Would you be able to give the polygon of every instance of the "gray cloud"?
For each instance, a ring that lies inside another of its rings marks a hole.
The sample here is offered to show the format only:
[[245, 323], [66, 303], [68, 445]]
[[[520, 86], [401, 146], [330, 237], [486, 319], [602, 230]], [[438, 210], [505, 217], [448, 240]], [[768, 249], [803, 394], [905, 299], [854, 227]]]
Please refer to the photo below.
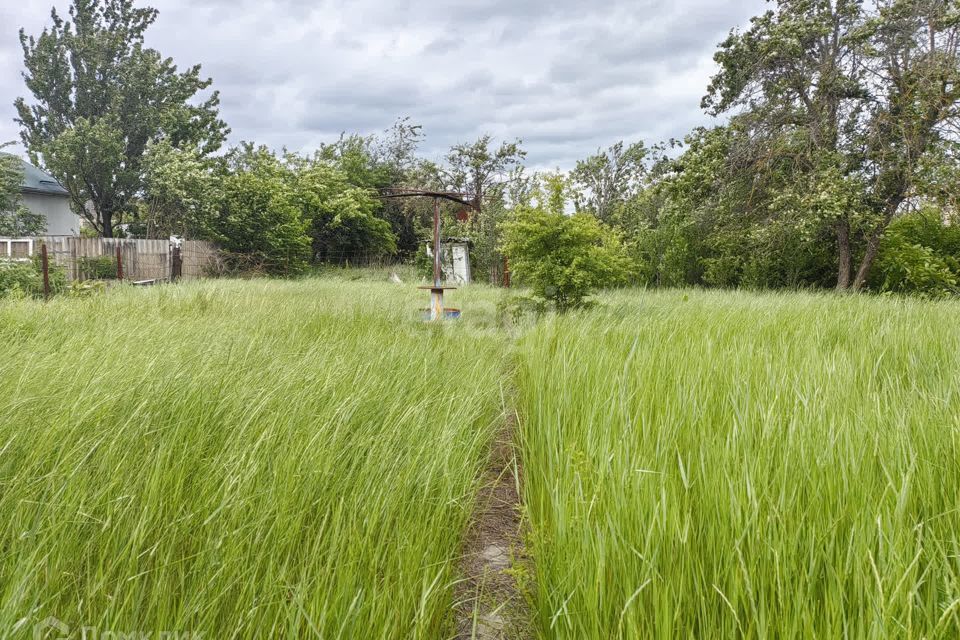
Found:
[[[233, 129], [232, 141], [249, 140], [306, 152], [346, 131], [373, 133], [387, 128], [399, 116], [411, 116], [428, 134], [422, 153], [438, 159], [450, 145], [488, 133], [505, 139], [522, 138], [532, 166], [569, 168], [579, 158], [621, 139], [655, 141], [684, 135], [691, 127], [710, 122], [698, 105], [713, 69], [711, 58], [716, 45], [728, 32], [764, 9], [764, 0], [609, 0], [587, 3], [580, 0], [395, 0], [153, 0], [161, 15], [148, 34], [148, 43], [185, 66], [200, 62], [223, 98], [222, 114]], [[51, 2], [65, 14], [68, 0], [20, 0], [0, 4], [0, 142], [18, 138], [12, 101], [24, 93], [17, 29], [38, 34], [48, 22]]]

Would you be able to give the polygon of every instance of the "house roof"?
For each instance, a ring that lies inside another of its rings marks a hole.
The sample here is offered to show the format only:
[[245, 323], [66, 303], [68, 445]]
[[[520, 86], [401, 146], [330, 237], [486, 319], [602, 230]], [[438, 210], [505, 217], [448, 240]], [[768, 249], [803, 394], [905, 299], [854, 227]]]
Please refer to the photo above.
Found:
[[23, 181], [20, 192], [24, 193], [68, 197], [69, 193], [53, 176], [27, 162], [16, 156], [11, 156], [20, 162], [23, 173]]

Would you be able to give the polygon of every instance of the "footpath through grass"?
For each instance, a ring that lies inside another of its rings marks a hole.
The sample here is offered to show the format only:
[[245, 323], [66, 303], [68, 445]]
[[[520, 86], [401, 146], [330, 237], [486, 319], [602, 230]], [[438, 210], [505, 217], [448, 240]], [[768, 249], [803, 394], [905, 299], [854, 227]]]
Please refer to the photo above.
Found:
[[552, 638], [958, 638], [960, 629], [960, 306], [859, 297], [670, 292], [611, 296], [601, 310], [546, 321], [522, 340], [519, 387], [526, 502], [533, 528], [532, 551], [537, 569], [535, 595], [542, 635]]
[[471, 300], [472, 321], [438, 328], [420, 323], [412, 286], [313, 280], [296, 283], [219, 281], [147, 290], [129, 289], [86, 300], [7, 303], [0, 308], [0, 637], [30, 637], [35, 623], [51, 615], [65, 622], [77, 637], [84, 626], [96, 633], [199, 633], [204, 638], [438, 638], [452, 627], [451, 608], [459, 549], [492, 435], [502, 418], [503, 339], [482, 324], [494, 307], [483, 299]]
[[957, 638], [960, 630], [960, 305], [859, 297], [631, 291], [607, 296], [599, 307], [504, 332], [495, 319], [499, 292], [477, 285], [455, 293], [465, 320], [436, 327], [421, 323], [414, 286], [358, 281], [347, 272], [303, 282], [214, 281], [146, 290], [122, 289], [89, 299], [2, 303], [0, 322], [0, 637], [30, 637], [36, 622], [53, 615], [72, 628], [121, 633], [198, 632], [205, 638], [451, 638], [458, 560], [493, 437], [502, 423], [504, 397], [517, 397], [525, 511], [534, 570], [529, 586], [537, 633], [544, 638]]

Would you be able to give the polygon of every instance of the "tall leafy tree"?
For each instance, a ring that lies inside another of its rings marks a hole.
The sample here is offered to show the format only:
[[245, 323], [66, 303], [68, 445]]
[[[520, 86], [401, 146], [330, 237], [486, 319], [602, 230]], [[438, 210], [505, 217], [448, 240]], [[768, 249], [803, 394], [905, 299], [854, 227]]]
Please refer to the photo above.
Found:
[[441, 179], [447, 187], [469, 194], [478, 209], [482, 210], [486, 200], [502, 197], [507, 185], [520, 179], [526, 154], [522, 147], [522, 141], [504, 142], [494, 147], [491, 135], [484, 135], [474, 142], [455, 145], [446, 156], [446, 167], [441, 170]]
[[139, 204], [138, 221], [142, 235], [148, 238], [165, 238], [173, 235], [190, 238], [206, 238], [211, 236], [210, 222], [219, 196], [220, 183], [214, 173], [218, 159], [204, 158], [200, 150], [174, 146], [164, 140], [149, 143], [143, 159], [143, 192]]
[[12, 143], [0, 144], [0, 236], [16, 237], [40, 235], [46, 231], [46, 219], [43, 215], [32, 212], [22, 204], [21, 188], [23, 181], [23, 171], [21, 163], [17, 157], [1, 151]]
[[375, 215], [380, 203], [370, 189], [357, 186], [351, 182], [347, 173], [320, 157], [309, 159], [289, 154], [285, 161], [292, 172], [299, 205], [304, 219], [308, 221], [314, 260], [344, 263], [392, 255], [397, 252], [396, 237], [389, 222]]
[[183, 71], [157, 51], [144, 46], [144, 33], [159, 15], [153, 7], [135, 7], [133, 0], [73, 0], [66, 20], [54, 9], [51, 14], [53, 25], [36, 38], [20, 31], [25, 67], [24, 80], [33, 100], [19, 99], [15, 102], [23, 142], [35, 163], [43, 165], [69, 190], [74, 208], [107, 238], [113, 235], [116, 224], [128, 213], [143, 184], [143, 157], [150, 141], [165, 140], [175, 147], [184, 146], [209, 154], [219, 149], [229, 131], [219, 116], [219, 98], [216, 92], [201, 100], [196, 96], [211, 85], [211, 80], [202, 78], [199, 64]]
[[748, 31], [731, 33], [715, 57], [721, 68], [712, 81], [703, 105], [714, 114], [733, 112], [733, 126], [743, 132], [746, 143], [734, 157], [743, 171], [754, 175], [759, 183], [778, 183], [779, 196], [767, 204], [772, 216], [795, 216], [805, 228], [829, 227], [836, 243], [838, 289], [861, 289], [867, 282], [885, 230], [907, 201], [922, 194], [922, 177], [930, 157], [951, 157], [942, 153], [958, 123], [960, 91], [960, 14], [956, 0], [879, 0], [869, 5], [861, 0], [777, 0], [775, 8], [753, 19]]
[[20, 205], [23, 176], [21, 166], [16, 157], [7, 153], [3, 153], [2, 149], [11, 143], [0, 145], [0, 212], [12, 212]]
[[571, 175], [576, 191], [574, 201], [577, 210], [591, 213], [607, 224], [612, 222], [617, 208], [640, 191], [646, 169], [644, 164], [648, 151], [642, 142], [625, 146], [621, 140], [605, 151], [601, 151], [583, 160], [578, 161]]
[[[391, 187], [412, 186], [421, 186], [422, 160], [416, 156], [417, 149], [423, 137], [422, 128], [407, 117], [399, 119], [379, 136], [343, 135], [334, 143], [322, 145], [315, 160], [322, 160], [343, 172], [352, 186], [378, 191]], [[388, 222], [395, 236], [397, 252], [406, 257], [412, 256], [418, 248], [418, 227], [426, 223], [425, 218], [430, 218], [430, 208], [412, 199], [388, 199], [375, 202], [375, 215]]]
[[259, 271], [275, 275], [295, 275], [307, 268], [310, 258], [311, 239], [309, 234], [310, 220], [304, 216], [297, 188], [295, 172], [266, 147], [244, 144], [228, 153], [220, 167], [218, 197], [209, 223], [211, 236], [225, 252], [228, 265], [235, 269]]

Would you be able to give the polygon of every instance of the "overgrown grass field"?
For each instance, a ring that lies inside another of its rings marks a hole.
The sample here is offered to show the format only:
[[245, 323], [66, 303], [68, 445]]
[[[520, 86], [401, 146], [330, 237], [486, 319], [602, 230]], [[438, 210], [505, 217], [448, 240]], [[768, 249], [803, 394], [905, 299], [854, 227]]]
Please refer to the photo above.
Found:
[[454, 293], [465, 319], [438, 327], [421, 323], [422, 291], [339, 273], [299, 282], [211, 281], [143, 290], [119, 288], [88, 299], [2, 302], [0, 313], [0, 637], [30, 637], [35, 622], [53, 615], [72, 627], [122, 632], [195, 632], [206, 638], [449, 638], [455, 634], [454, 606], [459, 560], [492, 439], [510, 410], [518, 413], [517, 442], [531, 571], [524, 570], [535, 631], [542, 638], [956, 638], [960, 632], [960, 304], [826, 295], [627, 291], [603, 296], [595, 309], [503, 327], [495, 310], [502, 293], [477, 285]]
[[35, 621], [54, 615], [75, 630], [200, 633], [202, 638], [439, 638], [448, 630], [459, 549], [492, 432], [502, 419], [503, 347], [499, 334], [474, 321], [437, 330], [420, 322], [409, 290], [395, 286], [333, 280], [300, 282], [216, 282], [142, 290], [129, 289], [86, 300], [4, 303], [0, 312], [0, 636], [29, 637]]
[[523, 339], [518, 380], [526, 499], [532, 523], [532, 550], [537, 569], [535, 592], [538, 620], [545, 638], [958, 638], [960, 629], [960, 306], [863, 297], [677, 293], [615, 295], [599, 311], [548, 320]]

